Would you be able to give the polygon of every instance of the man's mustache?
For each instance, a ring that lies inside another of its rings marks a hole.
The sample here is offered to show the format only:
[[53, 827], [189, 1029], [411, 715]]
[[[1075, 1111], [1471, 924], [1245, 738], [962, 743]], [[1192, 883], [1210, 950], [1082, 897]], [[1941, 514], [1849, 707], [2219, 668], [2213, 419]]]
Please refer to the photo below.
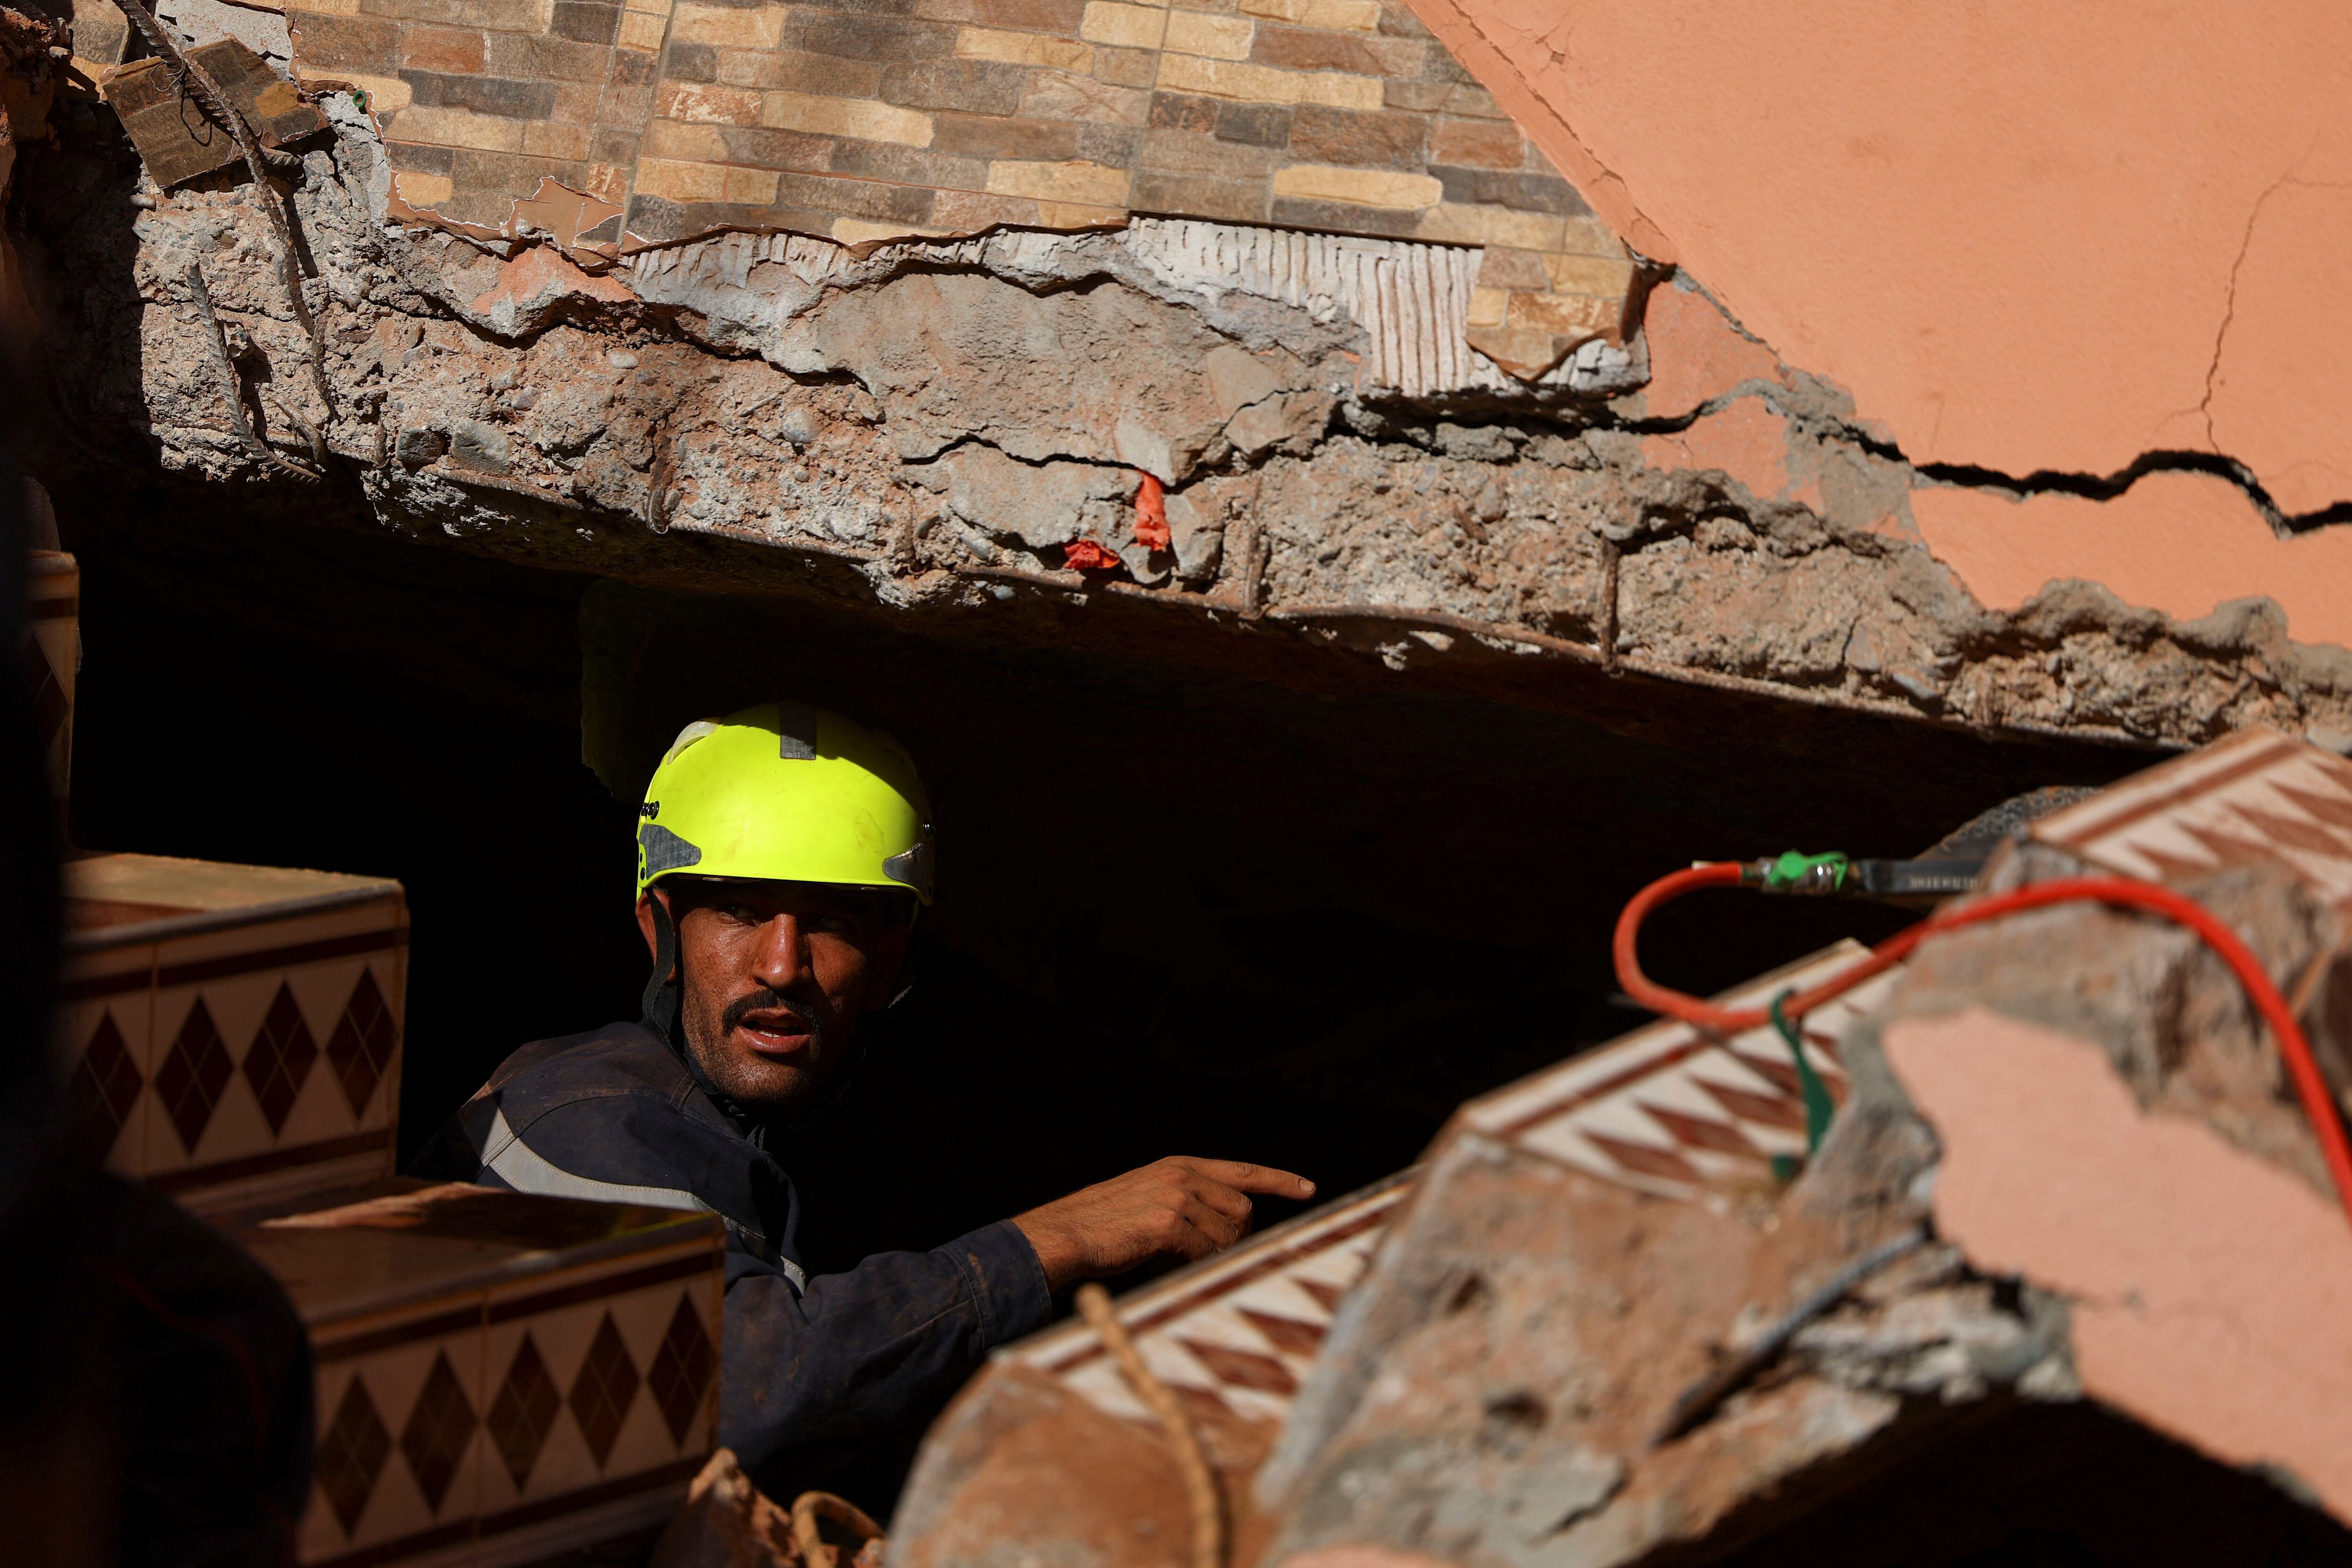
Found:
[[763, 988], [731, 1000], [723, 1010], [720, 1022], [722, 1036], [731, 1031], [754, 1011], [781, 1011], [789, 1013], [798, 1019], [814, 1045], [822, 1045], [823, 1028], [817, 1017], [802, 1004], [772, 989]]

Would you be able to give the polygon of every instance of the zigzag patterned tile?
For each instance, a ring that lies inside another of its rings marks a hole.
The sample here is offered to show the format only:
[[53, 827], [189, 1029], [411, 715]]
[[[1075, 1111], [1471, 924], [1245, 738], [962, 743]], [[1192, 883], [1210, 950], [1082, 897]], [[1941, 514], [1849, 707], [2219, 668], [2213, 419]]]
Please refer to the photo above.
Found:
[[[1405, 1178], [1399, 1178], [1237, 1247], [1216, 1259], [1123, 1297], [1117, 1306], [1145, 1362], [1183, 1401], [1202, 1413], [1232, 1419], [1280, 1424], [1328, 1331], [1340, 1299], [1365, 1268], [1383, 1224], [1409, 1190]], [[1073, 1322], [1007, 1352], [1012, 1360], [1058, 1378], [1108, 1414], [1140, 1422], [1153, 1420], [1088, 1328]]]
[[[1804, 1153], [1804, 1114], [1796, 1067], [1787, 1046], [1769, 1025], [1717, 1042], [1680, 1023], [1660, 1022], [1465, 1105], [1460, 1119], [1468, 1127], [1591, 1174], [1664, 1195], [1692, 1198], [1704, 1190], [1748, 1190], [1772, 1182], [1771, 1160]], [[1809, 1058], [1834, 1101], [1843, 1102], [1849, 1082], [1837, 1057], [1838, 1040], [1848, 1023], [1874, 1005], [1894, 984], [1900, 970], [1879, 976], [1805, 1016], [1802, 1031]], [[1730, 1006], [1762, 1005], [1785, 990], [1807, 988], [1867, 955], [1866, 948], [1849, 940], [1727, 993], [1717, 1000]]]
[[2338, 910], [2352, 910], [2352, 761], [2267, 729], [2249, 729], [2158, 766], [2037, 821], [2032, 830], [2036, 840], [2068, 849], [2096, 865], [2131, 877], [2165, 881], [2210, 873], [2240, 864], [2284, 866]]

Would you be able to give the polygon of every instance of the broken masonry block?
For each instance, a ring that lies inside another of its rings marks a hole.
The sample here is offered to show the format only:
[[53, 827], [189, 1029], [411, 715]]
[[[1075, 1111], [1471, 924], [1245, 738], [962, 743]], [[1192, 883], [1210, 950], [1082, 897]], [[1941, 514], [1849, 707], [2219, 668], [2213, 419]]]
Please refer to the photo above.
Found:
[[69, 862], [64, 869], [67, 935], [52, 1035], [65, 1053], [69, 1100], [86, 1151], [118, 1172], [141, 1179], [198, 1213], [215, 1213], [389, 1174], [394, 1157], [403, 1047], [407, 921], [403, 887], [388, 879], [131, 854], [104, 854]]
[[676, 1510], [714, 1447], [722, 1323], [724, 1229], [715, 1215], [394, 1178], [237, 1217], [232, 1238], [285, 1286], [310, 1337], [315, 1371], [316, 1480], [296, 1539], [302, 1563], [534, 1563], [652, 1530]]
[[[214, 122], [193, 96], [184, 91], [167, 61], [151, 57], [110, 71], [100, 87], [109, 104], [115, 109], [157, 186], [167, 188], [240, 162], [242, 156], [232, 132]], [[237, 110], [245, 115], [262, 146], [278, 149], [328, 128], [324, 113], [304, 100], [296, 83], [278, 75], [261, 57], [236, 39], [219, 39], [187, 50], [188, 58], [209, 73]]]
[[[1190, 1561], [1191, 1514], [1185, 1484], [1168, 1436], [1089, 1324], [1072, 1320], [998, 1352], [933, 1426], [894, 1517], [889, 1560], [899, 1568], [959, 1568], [993, 1559], [1010, 1542], [1045, 1561]], [[1145, 1363], [1183, 1406], [1223, 1493], [1235, 1565], [1252, 1563], [1266, 1531], [1250, 1504], [1249, 1481], [1286, 1420], [1296, 1391], [1330, 1329], [1340, 1300], [1360, 1275], [1412, 1177], [1409, 1173], [1246, 1240], [1229, 1251], [1123, 1297], [1115, 1309]]]

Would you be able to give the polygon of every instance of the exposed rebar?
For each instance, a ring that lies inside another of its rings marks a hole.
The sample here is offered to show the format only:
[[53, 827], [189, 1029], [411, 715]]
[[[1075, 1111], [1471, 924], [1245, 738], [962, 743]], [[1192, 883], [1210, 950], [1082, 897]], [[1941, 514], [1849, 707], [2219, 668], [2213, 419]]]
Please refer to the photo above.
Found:
[[252, 455], [269, 466], [304, 480], [320, 480], [323, 475], [283, 458], [269, 447], [247, 419], [242, 400], [243, 382], [229, 354], [226, 334], [198, 264], [192, 263], [185, 277], [226, 393], [230, 427]]

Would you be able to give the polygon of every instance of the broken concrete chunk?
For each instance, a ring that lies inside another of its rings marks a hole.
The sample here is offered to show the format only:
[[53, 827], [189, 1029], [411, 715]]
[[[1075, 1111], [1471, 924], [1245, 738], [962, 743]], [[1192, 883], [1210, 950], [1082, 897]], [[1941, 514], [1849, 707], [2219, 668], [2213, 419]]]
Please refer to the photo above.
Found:
[[421, 468], [435, 461], [448, 449], [448, 437], [441, 431], [426, 427], [413, 427], [401, 431], [395, 442], [395, 456], [404, 466], [412, 468]]
[[1202, 368], [1220, 415], [1228, 417], [1246, 406], [1259, 402], [1279, 389], [1280, 379], [1264, 361], [1237, 347], [1226, 346], [1213, 350], [1204, 358]]
[[1224, 434], [1237, 450], [1252, 456], [1276, 447], [1297, 447], [1309, 444], [1327, 428], [1335, 402], [1328, 395], [1313, 391], [1287, 393], [1244, 407], [1227, 423]]
[[1213, 487], [1201, 486], [1191, 491], [1168, 492], [1164, 500], [1171, 538], [1171, 548], [1176, 558], [1175, 575], [1188, 582], [1204, 582], [1214, 578], [1221, 561], [1224, 521], [1223, 509], [1213, 492]]
[[[1125, 469], [1076, 462], [1023, 463], [991, 447], [965, 446], [951, 451], [932, 465], [910, 465], [908, 472], [925, 487], [945, 494], [951, 513], [987, 532], [1017, 540], [1034, 550], [1045, 550], [1096, 534], [1116, 517], [1105, 503], [1122, 501], [1136, 481], [1134, 474]], [[1099, 535], [1107, 545], [1113, 542], [1108, 533]]]
[[450, 435], [450, 454], [463, 467], [495, 474], [506, 474], [510, 468], [510, 445], [506, 435], [490, 426], [475, 420], [460, 420], [453, 423]]
[[[116, 110], [156, 184], [166, 188], [239, 162], [242, 156], [231, 131], [214, 122], [191, 94], [184, 92], [166, 61], [152, 58], [133, 62], [110, 74], [102, 89], [110, 105]], [[326, 117], [301, 98], [299, 89], [243, 43], [225, 38], [188, 50], [188, 58], [205, 70], [249, 121], [259, 142], [276, 149], [327, 128]]]

